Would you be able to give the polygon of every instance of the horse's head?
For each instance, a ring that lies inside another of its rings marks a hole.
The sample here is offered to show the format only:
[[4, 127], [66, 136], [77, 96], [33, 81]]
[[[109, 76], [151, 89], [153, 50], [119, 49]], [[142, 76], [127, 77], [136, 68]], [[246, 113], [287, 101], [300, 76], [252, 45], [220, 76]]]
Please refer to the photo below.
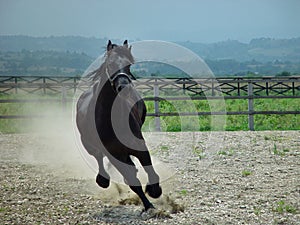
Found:
[[131, 46], [129, 47], [127, 40], [125, 40], [122, 46], [121, 46], [114, 44], [109, 40], [107, 47], [106, 58], [105, 63], [106, 69], [105, 67], [105, 72], [111, 84], [113, 89], [118, 93], [124, 88], [129, 85], [131, 85], [131, 79], [135, 79], [130, 70], [130, 66], [134, 63], [134, 59], [131, 53]]

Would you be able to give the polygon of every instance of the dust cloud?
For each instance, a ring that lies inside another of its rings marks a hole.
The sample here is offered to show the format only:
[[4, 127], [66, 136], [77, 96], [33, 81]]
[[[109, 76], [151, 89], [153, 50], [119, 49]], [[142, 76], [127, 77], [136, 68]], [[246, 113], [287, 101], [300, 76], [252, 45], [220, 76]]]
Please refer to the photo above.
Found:
[[[41, 173], [48, 173], [63, 179], [67, 178], [84, 180], [91, 184], [86, 186], [88, 188], [87, 192], [110, 204], [120, 204], [120, 201], [126, 199], [135, 199], [135, 195], [124, 182], [123, 178], [115, 168], [109, 164], [108, 160], [105, 161], [105, 166], [111, 178], [111, 183], [109, 189], [103, 189], [97, 186], [95, 180], [97, 172], [97, 164], [95, 159], [87, 153], [82, 151], [82, 146], [78, 146], [78, 138], [72, 116], [72, 110], [64, 111], [59, 106], [47, 105], [38, 110], [43, 117], [30, 120], [27, 129], [30, 133], [27, 143], [22, 147], [19, 158], [20, 162], [38, 166], [42, 168]], [[152, 156], [154, 168], [160, 176], [162, 181], [170, 180], [169, 178], [175, 173], [168, 168], [163, 163]], [[146, 175], [138, 160], [134, 159], [136, 166], [137, 164], [138, 176], [144, 186], [147, 182]], [[163, 182], [162, 186], [164, 194], [171, 188], [169, 182]]]
[[71, 113], [62, 111], [61, 107], [57, 106], [50, 106], [43, 106], [43, 108], [39, 113], [43, 117], [30, 120], [27, 129], [30, 133], [30, 137], [27, 143], [23, 148], [20, 156], [20, 160], [27, 163], [44, 166], [48, 171], [50, 173], [68, 178], [76, 178], [80, 179], [84, 178], [89, 179], [94, 177], [94, 176], [91, 170], [86, 164], [82, 158], [76, 145], [72, 122], [72, 117]]

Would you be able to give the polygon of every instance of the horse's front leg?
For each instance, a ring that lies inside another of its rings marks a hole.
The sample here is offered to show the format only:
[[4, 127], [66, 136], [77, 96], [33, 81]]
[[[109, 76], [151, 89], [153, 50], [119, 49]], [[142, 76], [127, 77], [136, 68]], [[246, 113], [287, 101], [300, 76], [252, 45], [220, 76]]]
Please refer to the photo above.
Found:
[[99, 172], [98, 173], [96, 177], [96, 182], [99, 186], [103, 188], [107, 188], [109, 186], [110, 182], [110, 178], [108, 174], [105, 170], [103, 160], [104, 157], [102, 153], [100, 152], [99, 151], [95, 157], [98, 163]]
[[146, 190], [145, 190], [151, 197], [156, 198], [160, 197], [161, 193], [162, 195], [162, 190], [159, 184], [159, 177], [157, 173], [155, 171], [152, 165], [151, 159], [150, 155], [148, 151], [140, 151], [137, 157], [139, 160], [144, 169], [148, 175], [148, 183], [146, 186]]

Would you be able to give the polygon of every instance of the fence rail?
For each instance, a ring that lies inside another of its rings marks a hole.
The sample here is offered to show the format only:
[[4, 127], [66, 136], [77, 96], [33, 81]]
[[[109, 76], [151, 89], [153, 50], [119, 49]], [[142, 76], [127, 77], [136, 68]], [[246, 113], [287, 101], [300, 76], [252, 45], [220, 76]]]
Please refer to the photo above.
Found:
[[[148, 113], [147, 116], [155, 117], [156, 129], [160, 131], [160, 117], [165, 116], [191, 116], [214, 115], [248, 115], [248, 124], [249, 130], [254, 130], [255, 121], [254, 120], [254, 115], [285, 115], [289, 114], [300, 115], [300, 110], [290, 111], [255, 111], [254, 99], [284, 99], [288, 98], [295, 99], [300, 99], [300, 76], [295, 76], [291, 77], [273, 77], [251, 78], [207, 78], [194, 80], [185, 78], [181, 79], [141, 79], [134, 82], [135, 86], [143, 95], [145, 101], [154, 101], [154, 113]], [[26, 93], [59, 94], [61, 98], [55, 99], [0, 99], [0, 104], [11, 103], [48, 102], [61, 102], [63, 108], [66, 108], [66, 103], [74, 100], [67, 97], [69, 92], [74, 93], [78, 90], [86, 90], [89, 86], [87, 80], [76, 77], [0, 77], [0, 93], [4, 94], [19, 93]], [[248, 101], [248, 111], [238, 111], [234, 112], [230, 111], [200, 112], [168, 112], [164, 113], [159, 111], [159, 105], [161, 101], [204, 100], [219, 100], [222, 99], [226, 100], [231, 99], [243, 99]], [[44, 117], [41, 115], [0, 115], [0, 119], [6, 119], [35, 118]], [[177, 94], [180, 93], [184, 95], [168, 97], [173, 93]]]
[[[220, 94], [231, 96], [238, 95], [238, 96], [247, 95], [248, 85], [250, 81], [253, 85], [253, 94], [256, 95], [295, 95], [299, 94], [300, 86], [300, 76], [293, 76], [291, 77], [273, 77], [251, 78], [238, 77], [228, 78], [214, 78], [192, 79], [185, 78], [179, 79], [139, 79], [135, 81], [136, 88], [145, 93], [149, 90], [152, 95], [153, 93], [154, 86], [158, 86], [160, 92], [164, 92], [170, 89], [177, 90], [183, 90], [186, 94], [193, 95], [210, 95], [214, 96]], [[8, 93], [6, 94], [23, 92], [30, 93], [62, 93], [62, 87], [74, 92], [78, 89], [84, 89], [89, 86], [87, 80], [79, 77], [44, 77], [34, 76], [30, 77], [20, 76], [2, 76], [0, 79], [0, 93]]]

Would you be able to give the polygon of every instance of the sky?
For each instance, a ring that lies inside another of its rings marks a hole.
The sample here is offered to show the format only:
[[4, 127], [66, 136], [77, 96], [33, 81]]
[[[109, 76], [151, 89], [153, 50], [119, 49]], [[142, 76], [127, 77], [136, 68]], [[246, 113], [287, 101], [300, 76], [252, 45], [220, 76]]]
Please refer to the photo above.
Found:
[[26, 0], [25, 0], [0, 0], [0, 35], [58, 36], [65, 36], [69, 35], [113, 39], [148, 40], [181, 41], [187, 41], [209, 43], [228, 40], [238, 40], [242, 42], [248, 42], [254, 38], [266, 37], [275, 38], [289, 38], [300, 37], [300, 0]]

